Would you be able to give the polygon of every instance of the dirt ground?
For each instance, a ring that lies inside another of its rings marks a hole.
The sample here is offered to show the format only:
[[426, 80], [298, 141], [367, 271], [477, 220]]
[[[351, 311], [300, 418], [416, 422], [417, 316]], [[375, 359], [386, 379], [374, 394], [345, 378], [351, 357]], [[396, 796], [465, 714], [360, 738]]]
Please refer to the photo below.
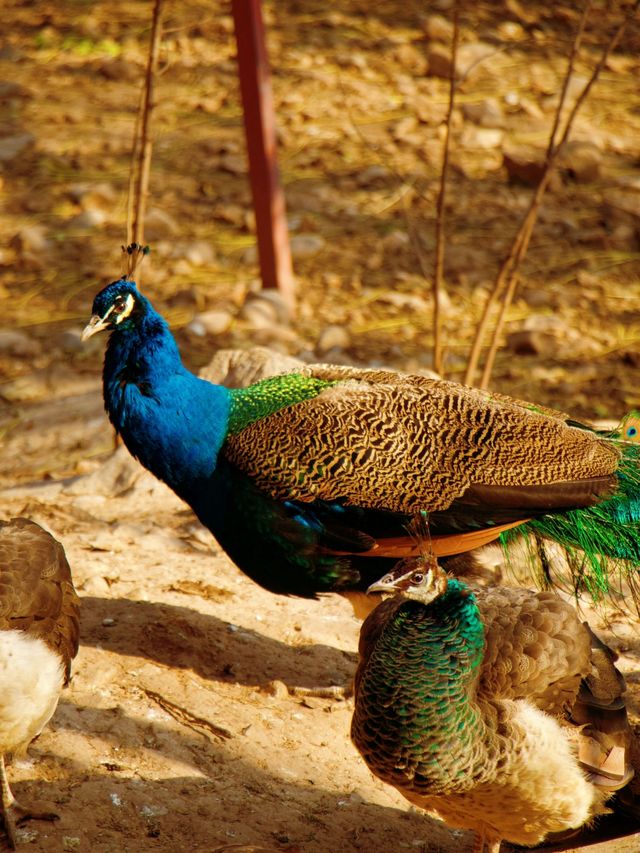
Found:
[[[61, 816], [56, 824], [30, 823], [20, 837], [32, 851], [209, 851], [226, 844], [252, 843], [287, 853], [470, 851], [471, 839], [408, 807], [399, 795], [373, 778], [349, 742], [350, 702], [294, 696], [285, 687], [343, 684], [353, 675], [359, 626], [348, 604], [335, 595], [313, 603], [269, 595], [240, 574], [174, 495], [117, 454], [101, 403], [100, 376], [103, 340], [82, 349], [77, 340], [97, 288], [119, 274], [118, 249], [124, 241], [129, 153], [148, 36], [150, 4], [4, 1], [0, 54], [0, 164], [4, 206], [0, 212], [0, 489], [2, 516], [28, 515], [63, 541], [83, 604], [82, 641], [72, 681], [50, 726], [10, 772], [15, 793], [27, 802], [47, 800]], [[265, 344], [297, 357], [418, 369], [430, 367], [430, 267], [447, 81], [433, 74], [427, 59], [449, 4], [369, 3], [347, 0], [334, 9], [313, 0], [266, 3], [282, 169], [300, 298], [295, 323], [255, 298], [255, 247], [229, 11], [223, 4], [167, 3], [163, 72], [159, 79], [147, 232], [153, 255], [143, 272], [143, 287], [171, 322], [189, 367], [200, 368], [219, 347]], [[629, 29], [576, 122], [577, 143], [544, 202], [515, 303], [507, 316], [508, 345], [498, 355], [492, 387], [589, 417], [616, 421], [637, 402], [640, 331], [640, 36], [637, 21]], [[460, 86], [447, 217], [445, 328], [448, 376], [459, 379], [484, 297], [532, 191], [504, 167], [504, 153], [527, 146], [543, 150], [577, 12], [572, 5], [512, 2], [477, 4], [463, 14], [462, 41], [484, 56]], [[637, 623], [625, 616], [591, 614], [594, 624], [620, 655], [635, 723], [640, 715], [640, 646]], [[596, 3], [576, 72], [583, 82], [620, 10]], [[587, 848], [593, 853], [631, 853], [640, 847], [637, 837]], [[193, 321], [218, 311], [216, 335]]]

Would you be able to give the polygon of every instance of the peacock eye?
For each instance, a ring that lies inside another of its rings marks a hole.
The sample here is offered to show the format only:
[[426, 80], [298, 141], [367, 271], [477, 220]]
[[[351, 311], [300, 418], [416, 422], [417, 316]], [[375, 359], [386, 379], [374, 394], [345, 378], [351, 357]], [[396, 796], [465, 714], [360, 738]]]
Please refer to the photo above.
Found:
[[627, 430], [627, 435], [629, 438], [633, 438], [637, 435], [638, 429], [634, 426], [629, 426]]
[[417, 573], [413, 575], [412, 581], [414, 585], [419, 585], [423, 582], [425, 577], [423, 573]]
[[126, 303], [122, 297], [117, 297], [114, 301], [113, 309], [114, 313], [121, 313], [124, 309]]

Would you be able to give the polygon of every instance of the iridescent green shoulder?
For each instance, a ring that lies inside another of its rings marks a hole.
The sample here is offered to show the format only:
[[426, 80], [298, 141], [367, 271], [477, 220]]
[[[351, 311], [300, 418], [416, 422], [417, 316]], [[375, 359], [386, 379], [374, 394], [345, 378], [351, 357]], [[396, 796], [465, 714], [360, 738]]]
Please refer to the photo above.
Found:
[[239, 432], [250, 424], [267, 417], [279, 410], [315, 397], [325, 389], [338, 383], [334, 381], [323, 380], [297, 373], [293, 373], [267, 378], [246, 388], [230, 389], [231, 407], [227, 434], [234, 434]]

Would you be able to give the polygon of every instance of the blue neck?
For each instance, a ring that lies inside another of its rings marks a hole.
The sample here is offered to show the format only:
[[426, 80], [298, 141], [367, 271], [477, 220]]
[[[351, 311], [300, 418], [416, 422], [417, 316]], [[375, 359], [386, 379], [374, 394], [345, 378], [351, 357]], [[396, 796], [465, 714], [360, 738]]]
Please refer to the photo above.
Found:
[[134, 324], [124, 325], [111, 333], [106, 350], [103, 373], [105, 407], [114, 426], [130, 451], [145, 466], [182, 496], [187, 497], [187, 489], [197, 489], [215, 470], [218, 453], [226, 435], [230, 404], [229, 392], [225, 388], [201, 380], [183, 366], [176, 343], [165, 321], [141, 295], [140, 300], [146, 302], [144, 314]]

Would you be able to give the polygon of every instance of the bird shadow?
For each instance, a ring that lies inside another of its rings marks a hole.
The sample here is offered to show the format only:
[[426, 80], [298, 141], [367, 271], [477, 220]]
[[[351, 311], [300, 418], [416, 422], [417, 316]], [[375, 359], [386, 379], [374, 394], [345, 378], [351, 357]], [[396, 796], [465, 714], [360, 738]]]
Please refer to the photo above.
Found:
[[189, 669], [208, 680], [223, 681], [253, 686], [276, 680], [292, 685], [314, 688], [324, 684], [345, 684], [354, 674], [357, 656], [323, 644], [292, 646], [250, 629], [238, 626], [209, 614], [203, 614], [190, 608], [155, 602], [87, 596], [82, 598], [81, 642], [85, 645], [102, 648], [121, 655], [146, 658], [166, 666]]

